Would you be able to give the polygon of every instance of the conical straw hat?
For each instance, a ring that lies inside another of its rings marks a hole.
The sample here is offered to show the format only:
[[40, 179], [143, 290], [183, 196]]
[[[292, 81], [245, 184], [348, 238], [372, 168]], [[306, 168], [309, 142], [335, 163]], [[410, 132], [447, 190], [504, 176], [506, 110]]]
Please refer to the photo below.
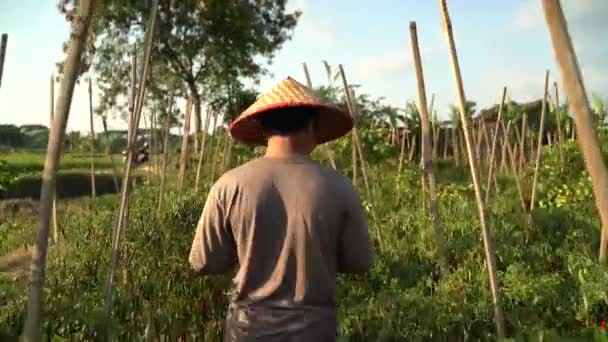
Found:
[[265, 145], [267, 138], [261, 126], [255, 118], [280, 108], [301, 107], [319, 108], [318, 122], [316, 134], [318, 145], [338, 138], [349, 132], [352, 128], [354, 123], [351, 115], [335, 106], [324, 103], [315, 95], [311, 89], [289, 77], [281, 81], [269, 92], [261, 97], [241, 114], [230, 126], [230, 134], [234, 139], [247, 144], [258, 145]]

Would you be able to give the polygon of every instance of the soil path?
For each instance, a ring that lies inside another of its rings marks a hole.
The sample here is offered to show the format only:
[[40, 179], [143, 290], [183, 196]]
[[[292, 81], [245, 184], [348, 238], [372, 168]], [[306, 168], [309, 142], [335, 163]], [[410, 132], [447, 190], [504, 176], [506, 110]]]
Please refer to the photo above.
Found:
[[0, 257], [0, 273], [11, 273], [18, 276], [26, 276], [29, 272], [30, 267], [32, 258], [33, 246], [27, 245], [15, 250], [9, 254]]

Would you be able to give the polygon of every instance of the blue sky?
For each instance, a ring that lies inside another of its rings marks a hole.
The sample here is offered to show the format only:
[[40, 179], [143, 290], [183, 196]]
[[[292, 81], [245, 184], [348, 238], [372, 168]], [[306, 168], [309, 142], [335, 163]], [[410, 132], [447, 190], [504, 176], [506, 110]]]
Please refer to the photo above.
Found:
[[[299, 8], [304, 12], [291, 40], [285, 44], [270, 68], [276, 78], [266, 77], [261, 84], [261, 92], [270, 89], [274, 82], [289, 75], [304, 82], [301, 62], [307, 62], [314, 85], [326, 84], [327, 80], [322, 60], [327, 60], [333, 67], [343, 63], [349, 82], [363, 85], [360, 92], [385, 97], [388, 103], [399, 106], [416, 97], [416, 82], [412, 63], [408, 24], [416, 20], [429, 100], [432, 92], [436, 94], [436, 107], [444, 118], [448, 106], [456, 100], [448, 52], [442, 30], [438, 1], [428, 0], [332, 0], [290, 0], [289, 9]], [[526, 101], [542, 96], [544, 72], [550, 68], [552, 81], [560, 81], [539, 0], [531, 0], [450, 0], [449, 5], [467, 98], [484, 107], [499, 101], [502, 86], [507, 86], [509, 96], [518, 101]], [[0, 32], [10, 33], [0, 96], [0, 123], [48, 123], [49, 79], [56, 62], [63, 58], [62, 45], [68, 34], [68, 27], [58, 11], [54, 0], [23, 0], [17, 1], [0, 1]], [[588, 91], [608, 96], [608, 0], [562, 0]], [[68, 130], [88, 130], [87, 94], [84, 86], [79, 86], [75, 92]], [[110, 123], [110, 128], [125, 128], [125, 123], [119, 120]]]

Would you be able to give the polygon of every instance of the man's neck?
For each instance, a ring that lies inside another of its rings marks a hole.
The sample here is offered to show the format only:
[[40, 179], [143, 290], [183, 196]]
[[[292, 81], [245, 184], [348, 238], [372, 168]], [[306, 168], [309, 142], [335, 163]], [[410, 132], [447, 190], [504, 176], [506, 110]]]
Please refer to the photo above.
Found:
[[281, 158], [299, 156], [309, 156], [311, 151], [310, 145], [309, 143], [293, 137], [281, 137], [277, 136], [269, 139], [265, 156], [273, 158]]

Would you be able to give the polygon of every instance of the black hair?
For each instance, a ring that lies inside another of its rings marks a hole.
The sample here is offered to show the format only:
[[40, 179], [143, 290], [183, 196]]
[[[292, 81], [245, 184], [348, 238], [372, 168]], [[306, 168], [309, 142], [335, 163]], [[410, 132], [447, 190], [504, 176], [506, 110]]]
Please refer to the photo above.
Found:
[[288, 135], [300, 132], [310, 125], [309, 124], [317, 119], [319, 110], [317, 108], [305, 107], [287, 107], [285, 108], [278, 108], [266, 113], [261, 114], [257, 119], [263, 130], [269, 135]]

